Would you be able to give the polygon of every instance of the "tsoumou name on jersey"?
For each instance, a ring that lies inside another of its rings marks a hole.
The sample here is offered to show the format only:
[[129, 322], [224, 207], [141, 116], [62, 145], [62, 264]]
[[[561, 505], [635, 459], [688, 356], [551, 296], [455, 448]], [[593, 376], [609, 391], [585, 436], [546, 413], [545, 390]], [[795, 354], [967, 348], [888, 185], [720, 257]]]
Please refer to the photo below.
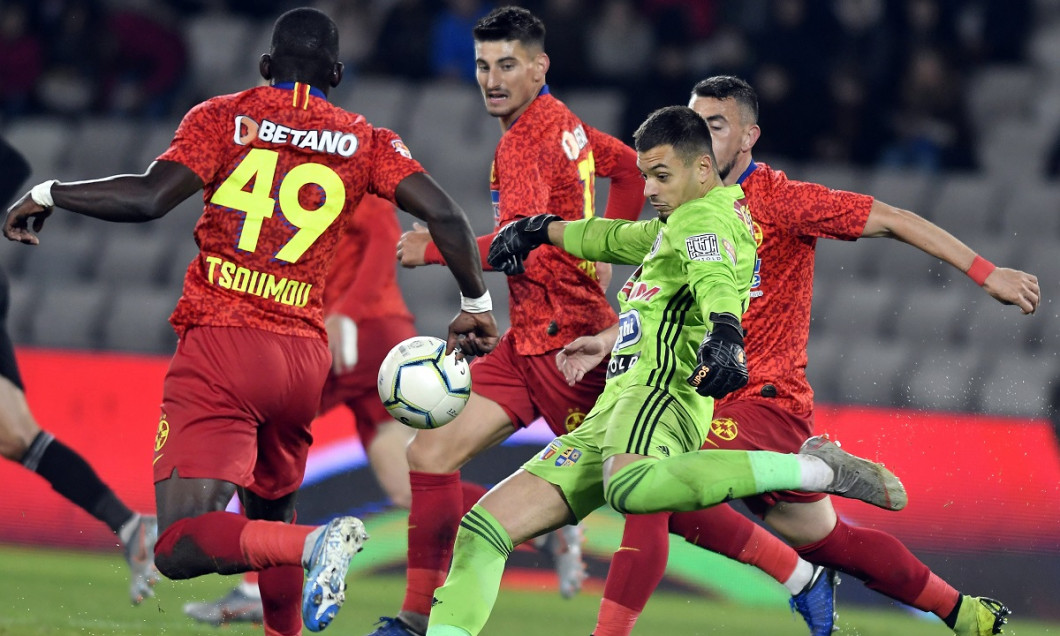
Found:
[[247, 145], [256, 139], [267, 143], [278, 144], [287, 144], [300, 148], [348, 157], [352, 156], [356, 151], [359, 143], [357, 138], [353, 133], [327, 130], [298, 130], [264, 119], [259, 123], [246, 115], [237, 115], [235, 121], [234, 142], [238, 145]]
[[249, 269], [215, 256], [207, 256], [207, 281], [226, 289], [272, 299], [276, 302], [301, 308], [307, 305], [313, 285], [293, 279], [275, 277], [273, 274]]

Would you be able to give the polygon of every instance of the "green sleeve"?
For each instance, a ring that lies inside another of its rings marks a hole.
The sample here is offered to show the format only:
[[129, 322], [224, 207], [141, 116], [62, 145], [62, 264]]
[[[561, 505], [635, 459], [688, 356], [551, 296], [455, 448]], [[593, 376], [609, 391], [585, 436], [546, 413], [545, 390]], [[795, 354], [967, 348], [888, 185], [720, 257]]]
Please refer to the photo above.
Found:
[[632, 221], [594, 217], [570, 222], [564, 227], [563, 242], [565, 251], [584, 259], [619, 264], [640, 264], [651, 249], [661, 229], [661, 222], [657, 219], [642, 221]]
[[741, 318], [749, 300], [749, 289], [756, 254], [754, 242], [747, 229], [730, 211], [712, 206], [700, 205], [690, 213], [673, 215], [668, 222], [671, 228], [670, 236], [672, 249], [680, 255], [687, 280], [705, 323], [710, 329], [709, 313], [732, 313]]

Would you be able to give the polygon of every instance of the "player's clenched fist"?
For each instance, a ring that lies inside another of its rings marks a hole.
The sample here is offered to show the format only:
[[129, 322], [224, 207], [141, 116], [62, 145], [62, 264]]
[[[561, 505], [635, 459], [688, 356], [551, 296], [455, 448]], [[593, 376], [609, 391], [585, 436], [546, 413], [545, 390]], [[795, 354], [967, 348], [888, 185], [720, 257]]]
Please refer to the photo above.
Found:
[[491, 267], [508, 275], [522, 274], [525, 270], [523, 262], [532, 250], [543, 244], [549, 243], [548, 232], [549, 223], [563, 219], [555, 214], [540, 214], [535, 216], [521, 218], [507, 225], [498, 232], [491, 244], [487, 259]]
[[446, 355], [459, 346], [459, 357], [483, 355], [493, 350], [499, 339], [499, 331], [493, 316], [491, 312], [471, 313], [462, 310], [450, 323], [447, 341]]
[[696, 390], [699, 395], [718, 399], [745, 386], [748, 381], [748, 373], [743, 345], [743, 332], [739, 319], [734, 315], [727, 313], [712, 313], [708, 316], [714, 326], [712, 331], [708, 332], [698, 350], [698, 363], [688, 381]]

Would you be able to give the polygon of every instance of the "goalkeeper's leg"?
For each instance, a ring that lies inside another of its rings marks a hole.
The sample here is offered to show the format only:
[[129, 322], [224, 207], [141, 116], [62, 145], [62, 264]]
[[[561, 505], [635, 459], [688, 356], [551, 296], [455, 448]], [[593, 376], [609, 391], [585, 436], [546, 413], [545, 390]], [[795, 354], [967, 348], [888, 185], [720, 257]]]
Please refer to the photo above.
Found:
[[533, 537], [572, 522], [574, 518], [558, 488], [541, 478], [524, 471], [518, 471], [492, 490], [462, 518], [456, 538], [450, 570], [444, 585], [436, 590], [427, 632], [428, 636], [475, 636], [481, 632], [495, 604], [506, 560], [515, 546]]
[[907, 500], [904, 488], [896, 477], [882, 466], [854, 456], [821, 438], [810, 438], [797, 455], [760, 451], [736, 451], [722, 450], [696, 451], [656, 460], [633, 454], [621, 454], [610, 457], [605, 463], [605, 496], [609, 504], [619, 512], [640, 514], [664, 511], [689, 511], [704, 508], [729, 500], [777, 490], [800, 490], [810, 492], [828, 492], [858, 499], [887, 509], [898, 510], [904, 507]]

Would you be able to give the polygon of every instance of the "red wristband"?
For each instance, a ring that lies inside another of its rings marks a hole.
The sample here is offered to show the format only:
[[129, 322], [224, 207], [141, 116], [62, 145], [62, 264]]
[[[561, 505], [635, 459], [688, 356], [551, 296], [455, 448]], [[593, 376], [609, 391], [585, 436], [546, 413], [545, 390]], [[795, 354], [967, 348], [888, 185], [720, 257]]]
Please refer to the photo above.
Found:
[[976, 255], [971, 265], [966, 273], [977, 285], [982, 286], [987, 278], [996, 268], [994, 264], [978, 255]]
[[432, 240], [425, 247], [424, 259], [426, 264], [433, 265], [437, 264], [442, 265], [446, 264], [438, 248]]

